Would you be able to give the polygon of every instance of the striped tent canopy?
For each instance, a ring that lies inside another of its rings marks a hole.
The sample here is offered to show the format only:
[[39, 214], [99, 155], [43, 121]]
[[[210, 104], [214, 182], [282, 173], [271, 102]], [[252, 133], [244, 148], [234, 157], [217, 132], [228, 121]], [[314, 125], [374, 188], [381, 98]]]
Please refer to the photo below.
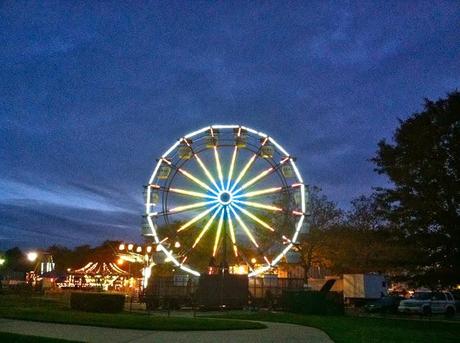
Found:
[[103, 262], [90, 262], [86, 264], [86, 265], [79, 269], [74, 270], [73, 274], [92, 275], [101, 275], [103, 276], [108, 275], [112, 275], [127, 276], [129, 273], [119, 267], [114, 263], [110, 262], [109, 263]]

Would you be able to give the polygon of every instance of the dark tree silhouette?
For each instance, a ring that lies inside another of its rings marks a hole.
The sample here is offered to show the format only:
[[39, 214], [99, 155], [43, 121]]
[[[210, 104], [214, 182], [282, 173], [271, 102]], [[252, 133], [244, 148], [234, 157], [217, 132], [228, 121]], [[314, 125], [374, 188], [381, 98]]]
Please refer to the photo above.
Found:
[[326, 267], [330, 267], [330, 262], [331, 252], [328, 250], [330, 235], [327, 233], [341, 223], [343, 219], [343, 212], [339, 209], [335, 203], [327, 199], [325, 195], [321, 194], [321, 189], [317, 187], [310, 187], [309, 192], [309, 209], [310, 213], [309, 222], [309, 231], [304, 233], [299, 237], [299, 244], [296, 245], [296, 249], [300, 255], [302, 264], [304, 271], [304, 283], [308, 285], [308, 278], [310, 269], [314, 266]]
[[376, 190], [381, 204], [386, 209], [385, 214], [388, 219], [400, 228], [412, 244], [424, 252], [424, 258], [418, 260], [417, 276], [432, 284], [452, 285], [460, 282], [460, 94], [457, 90], [446, 97], [435, 102], [426, 100], [423, 112], [414, 114], [404, 121], [402, 121], [394, 134], [394, 143], [389, 143], [384, 140], [379, 142], [377, 154], [373, 159], [378, 173], [387, 175], [393, 184], [392, 188], [381, 188]]

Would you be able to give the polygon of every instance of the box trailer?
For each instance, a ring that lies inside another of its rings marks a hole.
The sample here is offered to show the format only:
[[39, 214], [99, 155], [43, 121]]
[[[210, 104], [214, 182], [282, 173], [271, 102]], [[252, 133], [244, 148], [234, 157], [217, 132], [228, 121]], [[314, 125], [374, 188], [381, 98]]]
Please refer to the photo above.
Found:
[[344, 298], [349, 299], [378, 299], [387, 296], [387, 284], [385, 279], [383, 275], [377, 274], [343, 274], [343, 292]]

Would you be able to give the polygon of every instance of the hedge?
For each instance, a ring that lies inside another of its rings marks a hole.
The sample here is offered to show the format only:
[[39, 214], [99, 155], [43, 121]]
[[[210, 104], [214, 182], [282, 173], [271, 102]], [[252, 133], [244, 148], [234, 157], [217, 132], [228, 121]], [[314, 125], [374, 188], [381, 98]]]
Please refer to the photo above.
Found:
[[326, 315], [332, 315], [343, 314], [344, 312], [343, 298], [342, 293], [336, 292], [301, 291], [285, 291], [283, 293], [281, 301], [283, 309], [288, 312], [307, 314]]
[[96, 312], [113, 313], [120, 312], [124, 309], [125, 295], [121, 294], [98, 293], [86, 292], [72, 292], [70, 299], [70, 305], [71, 309], [90, 312]]

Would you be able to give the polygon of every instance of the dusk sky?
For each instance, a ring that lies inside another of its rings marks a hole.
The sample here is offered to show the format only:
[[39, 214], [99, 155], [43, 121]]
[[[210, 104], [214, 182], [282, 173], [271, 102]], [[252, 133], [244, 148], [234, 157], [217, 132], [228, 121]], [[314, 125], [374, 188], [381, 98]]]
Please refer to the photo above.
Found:
[[327, 196], [346, 209], [352, 199], [386, 183], [385, 179], [374, 172], [370, 159], [375, 153], [379, 139], [390, 139], [399, 120], [422, 109], [424, 98], [437, 99], [460, 86], [460, 1], [403, 1], [315, 2], [301, 1], [143, 2], [9, 1], [2, 1], [0, 6], [0, 250], [12, 247], [45, 247], [55, 243], [64, 245], [97, 244], [106, 239], [127, 239], [140, 241], [140, 226], [143, 209], [142, 188], [147, 182], [157, 158], [182, 135], [210, 124], [243, 124], [272, 135], [296, 157], [306, 183], [321, 187]]

